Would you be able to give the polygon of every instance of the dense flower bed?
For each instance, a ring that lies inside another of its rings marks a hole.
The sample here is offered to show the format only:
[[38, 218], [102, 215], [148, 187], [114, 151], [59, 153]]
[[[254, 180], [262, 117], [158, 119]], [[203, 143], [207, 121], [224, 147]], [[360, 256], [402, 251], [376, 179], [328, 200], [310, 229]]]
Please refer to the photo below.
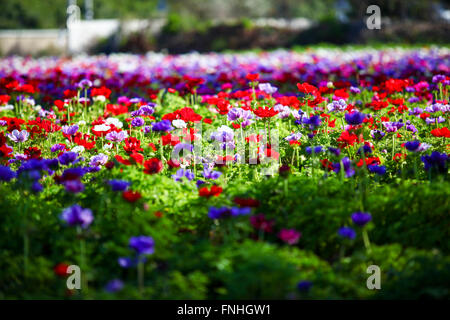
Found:
[[[0, 244], [0, 298], [143, 298], [147, 299], [262, 298], [407, 298], [417, 297], [448, 298], [450, 285], [449, 198], [448, 164], [450, 59], [449, 49], [357, 51], [317, 50], [302, 54], [285, 51], [255, 54], [119, 55], [37, 59], [13, 57], [0, 59]], [[367, 267], [374, 264], [381, 267], [382, 290], [370, 290], [366, 287]], [[82, 272], [82, 291], [65, 287], [69, 265], [79, 265]]]

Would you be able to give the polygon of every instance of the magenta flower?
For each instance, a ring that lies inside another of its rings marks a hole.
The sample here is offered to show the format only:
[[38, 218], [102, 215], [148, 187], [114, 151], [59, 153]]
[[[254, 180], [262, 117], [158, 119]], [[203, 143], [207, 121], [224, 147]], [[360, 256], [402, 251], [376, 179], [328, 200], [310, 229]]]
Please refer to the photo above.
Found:
[[292, 245], [297, 244], [302, 234], [294, 229], [282, 229], [278, 235], [281, 240], [289, 244], [290, 245]]

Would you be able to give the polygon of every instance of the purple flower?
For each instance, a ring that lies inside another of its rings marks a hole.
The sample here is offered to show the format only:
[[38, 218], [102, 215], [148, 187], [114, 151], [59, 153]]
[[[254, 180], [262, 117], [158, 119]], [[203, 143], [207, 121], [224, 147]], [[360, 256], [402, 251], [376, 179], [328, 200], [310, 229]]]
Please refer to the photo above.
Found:
[[417, 131], [416, 127], [412, 124], [406, 124], [406, 129], [407, 131], [411, 131], [412, 133], [416, 133]]
[[185, 173], [185, 177], [190, 181], [193, 179], [194, 179], [195, 176], [193, 172], [189, 169], [187, 169]]
[[404, 126], [404, 123], [400, 122], [383, 122], [383, 124], [387, 132], [397, 132], [400, 128]]
[[227, 116], [227, 120], [230, 121], [235, 121], [241, 118], [242, 116], [243, 109], [239, 108], [233, 108], [228, 112]]
[[373, 139], [377, 140], [381, 140], [385, 135], [386, 134], [382, 131], [378, 130], [371, 130], [370, 134]]
[[341, 152], [339, 148], [329, 147], [328, 146], [328, 151], [333, 154], [337, 156], [339, 156]]
[[139, 110], [141, 113], [141, 115], [150, 115], [154, 113], [155, 112], [154, 107], [153, 107], [150, 105], [144, 105], [142, 106], [141, 106]]
[[427, 107], [426, 107], [425, 111], [430, 113], [434, 113], [439, 112], [444, 110], [444, 106], [440, 103], [436, 103], [431, 105]]
[[78, 154], [74, 152], [69, 151], [62, 154], [58, 157], [59, 163], [62, 165], [67, 165], [75, 162], [78, 156]]
[[172, 178], [176, 181], [178, 182], [181, 181], [182, 178], [185, 177], [190, 181], [194, 178], [194, 173], [189, 169], [185, 170], [181, 168], [179, 169], [178, 169], [176, 173], [172, 175]]
[[99, 153], [99, 154], [92, 157], [91, 158], [89, 164], [90, 166], [97, 167], [106, 164], [108, 160], [108, 156], [102, 153]]
[[332, 103], [328, 104], [327, 108], [330, 112], [343, 111], [347, 108], [347, 105], [344, 99], [339, 99], [339, 100], [331, 102]]
[[141, 117], [137, 117], [133, 119], [132, 118], [131, 125], [134, 127], [140, 127], [144, 125], [145, 123], [144, 119], [140, 118]]
[[79, 126], [78, 125], [74, 125], [70, 126], [66, 125], [61, 128], [63, 129], [61, 129], [64, 134], [71, 136], [75, 135], [79, 128]]
[[209, 179], [214, 180], [218, 179], [221, 175], [222, 173], [219, 171], [214, 171], [208, 167], [205, 167], [202, 173], [205, 179]]
[[278, 88], [277, 88], [273, 86], [269, 83], [261, 83], [258, 85], [258, 89], [265, 92], [266, 93], [270, 95], [276, 92], [277, 92]]
[[446, 79], [445, 75], [438, 74], [438, 75], [433, 76], [432, 81], [433, 83], [437, 83], [444, 82]]
[[127, 132], [122, 130], [122, 131], [119, 132], [113, 131], [106, 134], [105, 138], [110, 141], [115, 142], [120, 142], [124, 140], [128, 137], [128, 133]]
[[361, 92], [359, 88], [351, 86], [350, 88], [350, 92], [354, 94], [359, 94]]
[[24, 142], [28, 140], [29, 134], [26, 130], [19, 131], [17, 130], [13, 130], [12, 133], [6, 135], [15, 143], [20, 143]]
[[377, 165], [369, 165], [368, 168], [369, 172], [375, 173], [379, 175], [384, 175], [386, 172], [386, 168], [385, 166]]
[[[318, 115], [314, 115], [309, 118], [302, 117], [300, 120], [295, 121], [296, 124], [302, 124], [302, 125], [307, 127], [310, 130], [314, 130], [318, 127], [320, 126], [321, 122], [320, 116]], [[300, 110], [299, 113], [300, 115]]]
[[68, 208], [64, 209], [61, 215], [61, 219], [65, 221], [69, 226], [81, 226], [82, 228], [86, 228], [93, 222], [94, 218], [91, 209], [83, 208], [77, 204], [76, 204]]
[[446, 171], [447, 163], [449, 158], [448, 158], [447, 154], [443, 153], [442, 154], [436, 151], [432, 151], [431, 155], [426, 155], [421, 157], [422, 162], [424, 163], [424, 167], [427, 171], [433, 168], [435, 168], [439, 171], [444, 173]]
[[439, 118], [434, 118], [428, 117], [425, 119], [426, 123], [430, 125], [431, 124], [435, 124], [442, 123], [446, 121], [446, 118], [445, 118], [441, 116], [437, 117]]
[[359, 211], [354, 213], [351, 216], [351, 218], [354, 224], [361, 227], [367, 224], [372, 218], [371, 214]]
[[229, 142], [233, 141], [234, 137], [234, 131], [230, 127], [223, 125], [220, 127], [219, 127], [217, 132], [213, 132], [211, 135], [211, 139], [216, 141], [223, 142]]
[[307, 280], [302, 280], [304, 281], [300, 281], [297, 285], [297, 289], [301, 292], [308, 292], [311, 288], [313, 284], [312, 282]]
[[110, 280], [106, 285], [104, 289], [108, 292], [110, 293], [114, 293], [119, 291], [123, 289], [124, 285], [124, 283], [119, 279], [112, 279], [114, 280]]
[[356, 232], [350, 227], [341, 227], [338, 231], [338, 235], [343, 238], [346, 238], [351, 240], [355, 239], [356, 235]]
[[300, 141], [300, 140], [302, 136], [303, 135], [299, 132], [297, 133], [292, 133], [288, 136], [283, 139], [290, 142], [293, 141]]
[[416, 103], [420, 101], [421, 100], [417, 97], [412, 97], [408, 99], [408, 102], [411, 103]]
[[152, 237], [146, 236], [138, 236], [136, 237], [131, 237], [129, 241], [129, 246], [136, 251], [138, 255], [149, 255], [154, 253], [154, 241]]
[[193, 146], [192, 144], [184, 143], [179, 143], [174, 147], [173, 152], [173, 154], [179, 155], [178, 154], [181, 150], [185, 150], [191, 152], [192, 152], [194, 147]]
[[224, 207], [219, 207], [221, 208], [214, 207], [210, 207], [208, 213], [209, 218], [214, 219], [221, 219], [230, 217], [234, 217], [244, 215], [250, 214], [252, 208], [246, 207], [241, 208], [237, 207], [230, 207], [232, 208]]
[[362, 150], [364, 150], [364, 153], [367, 154], [372, 153], [372, 150], [370, 146], [365, 144], [365, 145], [362, 146], [364, 147], [360, 147], [357, 152], [359, 154], [361, 154]]
[[169, 131], [173, 130], [173, 128], [170, 120], [163, 120], [159, 122], [157, 122], [152, 124], [152, 131], [157, 132], [165, 131]]
[[365, 119], [366, 115], [357, 111], [353, 111], [353, 112], [345, 114], [345, 120], [348, 124], [353, 125], [358, 125], [362, 124], [364, 119]]
[[4, 181], [8, 182], [14, 178], [16, 177], [16, 173], [6, 166], [0, 165], [0, 181]]
[[118, 260], [118, 264], [123, 268], [129, 268], [133, 267], [137, 265], [137, 259], [135, 259], [127, 257], [119, 257]]
[[336, 163], [333, 164], [333, 170], [334, 172], [339, 173], [341, 169], [341, 163], [342, 161], [342, 165], [343, 165], [346, 177], [350, 177], [354, 175], [355, 174], [355, 170], [352, 168], [350, 159], [348, 157], [344, 157], [341, 161], [341, 162]]
[[59, 143], [55, 144], [51, 147], [51, 152], [61, 151], [65, 149], [65, 146], [63, 144]]
[[43, 190], [43, 186], [37, 181], [34, 181], [32, 184], [31, 188], [32, 192], [37, 193], [41, 192]]
[[78, 88], [81, 89], [86, 89], [92, 87], [93, 85], [92, 81], [91, 81], [88, 79], [82, 79], [77, 85]]
[[411, 115], [419, 116], [419, 115], [423, 113], [423, 109], [418, 107], [416, 107], [412, 109], [409, 113]]
[[313, 153], [316, 154], [320, 153], [324, 151], [322, 146], [317, 146], [313, 147], [309, 146], [305, 148], [306, 153], [311, 154]]
[[127, 190], [128, 188], [131, 184], [130, 182], [123, 180], [109, 180], [108, 183], [111, 187], [112, 191], [122, 191], [120, 192]]
[[418, 151], [420, 144], [421, 144], [420, 141], [416, 140], [412, 141], [409, 141], [404, 144], [405, 148], [410, 151], [414, 152]]
[[74, 168], [69, 168], [64, 170], [62, 175], [62, 179], [65, 180], [69, 179], [70, 180], [83, 177], [86, 173], [87, 172], [85, 168], [80, 167], [76, 167]]
[[74, 180], [69, 180], [64, 182], [64, 186], [66, 191], [72, 193], [76, 194], [81, 192], [84, 191], [84, 185], [81, 181], [77, 179], [72, 179]]

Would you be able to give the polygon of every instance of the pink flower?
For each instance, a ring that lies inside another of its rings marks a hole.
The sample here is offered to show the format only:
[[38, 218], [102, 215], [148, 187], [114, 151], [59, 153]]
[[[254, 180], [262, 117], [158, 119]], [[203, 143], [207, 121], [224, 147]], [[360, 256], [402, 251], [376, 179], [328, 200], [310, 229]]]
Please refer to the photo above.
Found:
[[289, 244], [290, 245], [292, 245], [297, 244], [302, 234], [294, 229], [282, 229], [278, 235], [281, 240]]

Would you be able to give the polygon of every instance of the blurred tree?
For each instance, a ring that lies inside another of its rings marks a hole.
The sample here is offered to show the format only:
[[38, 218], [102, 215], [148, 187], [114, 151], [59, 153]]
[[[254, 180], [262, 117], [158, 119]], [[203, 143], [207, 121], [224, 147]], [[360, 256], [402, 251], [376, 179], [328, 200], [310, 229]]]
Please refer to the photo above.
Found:
[[[34, 0], [0, 0], [0, 29], [35, 28], [65, 28], [66, 16], [67, 0], [54, 0], [50, 1]], [[157, 8], [158, 0], [135, 0], [131, 1], [115, 0], [93, 0], [94, 10], [96, 19], [109, 18], [118, 18], [122, 19], [131, 18], [142, 18], [140, 19], [150, 18]], [[84, 18], [84, 0], [78, 0], [77, 3], [81, 10]]]
[[404, 19], [408, 19], [431, 20], [435, 16], [436, 4], [449, 4], [449, 0], [441, 1], [443, 0], [366, 0], [348, 0], [352, 8], [350, 15], [353, 18], [358, 18], [366, 16], [366, 10], [369, 5], [378, 5], [381, 9], [382, 16], [387, 16], [391, 18]]

